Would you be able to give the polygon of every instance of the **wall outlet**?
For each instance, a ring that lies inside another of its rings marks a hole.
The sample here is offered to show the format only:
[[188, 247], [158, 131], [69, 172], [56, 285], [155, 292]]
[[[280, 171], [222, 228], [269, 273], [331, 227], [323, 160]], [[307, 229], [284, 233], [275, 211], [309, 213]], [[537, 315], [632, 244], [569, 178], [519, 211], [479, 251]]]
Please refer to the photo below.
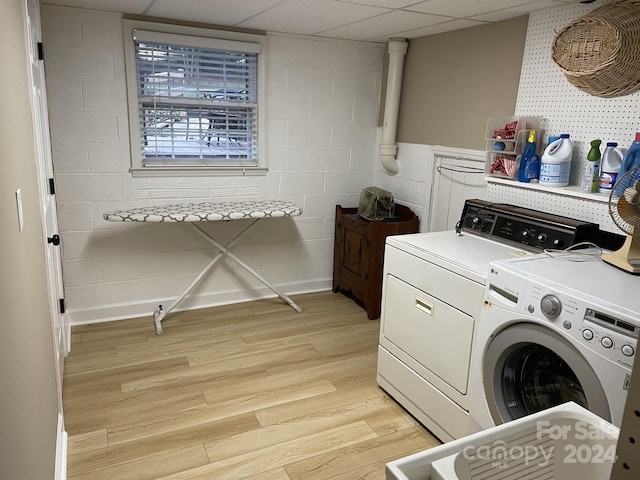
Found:
[[17, 189], [15, 193], [16, 199], [17, 210], [18, 224], [19, 231], [21, 234], [24, 228], [24, 221], [22, 204], [21, 189]]

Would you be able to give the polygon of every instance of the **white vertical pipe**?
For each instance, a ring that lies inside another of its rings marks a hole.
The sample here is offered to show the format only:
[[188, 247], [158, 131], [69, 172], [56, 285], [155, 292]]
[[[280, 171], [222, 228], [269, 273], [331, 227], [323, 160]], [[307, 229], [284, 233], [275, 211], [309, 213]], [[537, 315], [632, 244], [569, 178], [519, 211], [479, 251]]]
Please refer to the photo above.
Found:
[[397, 174], [400, 170], [396, 159], [397, 147], [396, 141], [397, 125], [402, 80], [404, 61], [404, 57], [407, 53], [408, 43], [404, 40], [390, 40], [388, 44], [389, 62], [382, 136], [382, 143], [379, 150], [382, 165], [390, 174]]

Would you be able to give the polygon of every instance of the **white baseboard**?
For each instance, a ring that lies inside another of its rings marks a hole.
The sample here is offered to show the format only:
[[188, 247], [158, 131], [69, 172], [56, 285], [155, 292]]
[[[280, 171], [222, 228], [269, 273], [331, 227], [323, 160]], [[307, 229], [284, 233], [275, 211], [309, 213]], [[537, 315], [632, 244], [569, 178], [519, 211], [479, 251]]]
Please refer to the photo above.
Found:
[[55, 474], [54, 480], [67, 480], [67, 458], [68, 436], [67, 432], [64, 429], [64, 423], [62, 415], [58, 414], [58, 422], [56, 444]]
[[[159, 305], [163, 305], [165, 308], [173, 302], [174, 298], [166, 298], [142, 302], [106, 306], [93, 309], [77, 310], [68, 309], [69, 321], [70, 326], [107, 322], [140, 317], [148, 317], [152, 323], [153, 313]], [[211, 293], [197, 296], [187, 296], [173, 311], [177, 312], [222, 305], [238, 303], [268, 298], [273, 298], [278, 296], [266, 287], [262, 287], [249, 290], [241, 290]], [[332, 278], [326, 278], [285, 285], [278, 285], [278, 288], [288, 295], [292, 295], [332, 290]]]

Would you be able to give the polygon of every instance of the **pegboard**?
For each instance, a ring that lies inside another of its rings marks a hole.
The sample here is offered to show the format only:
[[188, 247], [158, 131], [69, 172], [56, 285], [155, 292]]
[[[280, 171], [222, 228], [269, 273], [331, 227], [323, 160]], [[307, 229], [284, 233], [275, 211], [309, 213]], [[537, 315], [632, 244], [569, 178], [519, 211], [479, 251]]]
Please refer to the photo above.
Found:
[[599, 0], [590, 4], [572, 4], [532, 13], [529, 20], [515, 114], [522, 116], [540, 116], [544, 118], [545, 143], [549, 135], [570, 134], [574, 147], [570, 184], [580, 186], [590, 140], [601, 139], [603, 144], [602, 150], [606, 142], [617, 142], [620, 147], [627, 148], [633, 140], [636, 131], [640, 131], [640, 91], [632, 94], [615, 98], [603, 98], [590, 95], [580, 90], [569, 83], [562, 72], [553, 62], [551, 56], [553, 41], [557, 32], [576, 19], [598, 7], [611, 2], [607, 0]]
[[[550, 135], [569, 133], [574, 146], [571, 170], [570, 185], [577, 186], [581, 184], [590, 141], [597, 138], [604, 143], [616, 141], [621, 148], [627, 148], [634, 139], [636, 131], [640, 131], [640, 91], [626, 96], [607, 99], [589, 95], [570, 84], [562, 72], [553, 62], [551, 56], [553, 41], [557, 32], [576, 19], [598, 7], [611, 2], [607, 0], [599, 0], [590, 4], [574, 3], [530, 13], [515, 114], [519, 116], [539, 116], [543, 118], [542, 127], [545, 132], [543, 139], [545, 145]], [[591, 201], [588, 195], [573, 195], [565, 188], [557, 193], [523, 189], [500, 183], [490, 183], [488, 192], [490, 200], [505, 202], [598, 223], [603, 230], [615, 233], [621, 233], [610, 218], [607, 205], [596, 193]]]
[[570, 192], [560, 189], [556, 191], [525, 188], [512, 181], [512, 185], [505, 183], [495, 183], [489, 180], [487, 193], [490, 200], [494, 202], [506, 203], [585, 221], [598, 223], [601, 229], [613, 233], [622, 234], [621, 230], [617, 227], [611, 218], [608, 209], [607, 197], [602, 197], [595, 199], [586, 198], [579, 196], [575, 196]]

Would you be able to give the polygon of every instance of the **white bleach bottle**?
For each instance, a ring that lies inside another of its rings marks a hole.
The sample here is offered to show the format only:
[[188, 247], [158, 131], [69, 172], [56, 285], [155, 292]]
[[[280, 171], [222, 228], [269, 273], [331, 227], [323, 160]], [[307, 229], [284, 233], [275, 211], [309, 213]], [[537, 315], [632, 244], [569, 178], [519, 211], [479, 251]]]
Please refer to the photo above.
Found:
[[599, 186], [599, 192], [609, 192], [615, 183], [619, 174], [622, 164], [623, 154], [621, 150], [617, 148], [618, 144], [615, 142], [608, 142], [602, 156], [602, 161], [600, 169]]
[[546, 148], [541, 159], [541, 167], [540, 171], [539, 184], [554, 187], [563, 187], [569, 184], [573, 147], [569, 134], [562, 134], [560, 138], [550, 143]]

